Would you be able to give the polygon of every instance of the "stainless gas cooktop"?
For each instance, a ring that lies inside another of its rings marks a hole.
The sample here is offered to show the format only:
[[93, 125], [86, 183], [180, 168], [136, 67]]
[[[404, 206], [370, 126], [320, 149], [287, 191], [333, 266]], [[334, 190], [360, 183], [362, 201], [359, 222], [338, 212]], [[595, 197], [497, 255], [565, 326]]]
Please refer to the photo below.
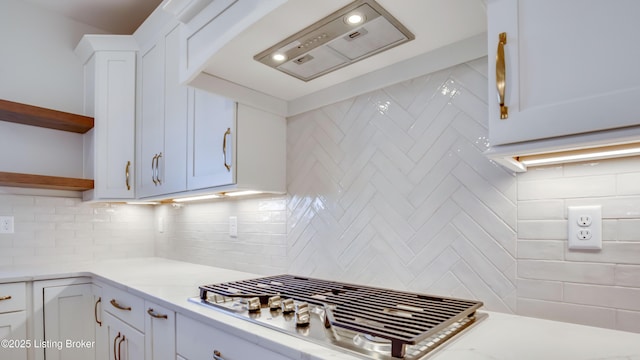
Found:
[[484, 304], [477, 301], [441, 297], [288, 275], [281, 275], [255, 279], [200, 286], [200, 297], [189, 300], [219, 309], [255, 323], [323, 345], [328, 346], [368, 359], [423, 359], [441, 345], [486, 316], [475, 311]]

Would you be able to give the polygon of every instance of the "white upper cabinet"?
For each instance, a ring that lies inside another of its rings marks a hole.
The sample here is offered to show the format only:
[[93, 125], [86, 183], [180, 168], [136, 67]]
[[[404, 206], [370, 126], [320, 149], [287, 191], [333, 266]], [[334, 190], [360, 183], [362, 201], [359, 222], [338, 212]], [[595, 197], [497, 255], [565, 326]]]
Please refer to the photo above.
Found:
[[[637, 67], [640, 62], [640, 43], [636, 40], [640, 31], [640, 0], [489, 0], [487, 5], [488, 23], [489, 71], [489, 134], [491, 145], [510, 144], [631, 126], [640, 124], [640, 72]], [[508, 108], [507, 118], [502, 119], [496, 83], [500, 83], [499, 59], [499, 33], [506, 33], [506, 42], [503, 47], [505, 75], [504, 105]]]
[[200, 90], [191, 90], [188, 141], [188, 172], [187, 181], [189, 190], [207, 189], [217, 192], [226, 192], [238, 190], [248, 190], [278, 193], [286, 193], [286, 118], [242, 104], [238, 104], [226, 98]]
[[214, 186], [231, 184], [235, 182], [235, 153], [234, 149], [236, 130], [236, 103], [226, 98], [197, 89], [189, 89], [188, 139], [187, 186], [189, 190], [200, 189]]
[[85, 97], [84, 102], [85, 114], [95, 117], [95, 127], [84, 135], [84, 178], [93, 178], [95, 182], [94, 189], [83, 192], [83, 199], [97, 201], [134, 199], [135, 167], [134, 155], [136, 58], [137, 44], [131, 36], [85, 35], [76, 48], [76, 52], [83, 62], [84, 66]]
[[173, 24], [156, 42], [142, 49], [140, 56], [139, 84], [138, 161], [140, 165], [138, 188], [138, 196], [143, 198], [183, 191], [186, 189], [186, 152], [187, 110], [187, 88], [179, 84], [178, 75], [178, 59], [179, 27]]

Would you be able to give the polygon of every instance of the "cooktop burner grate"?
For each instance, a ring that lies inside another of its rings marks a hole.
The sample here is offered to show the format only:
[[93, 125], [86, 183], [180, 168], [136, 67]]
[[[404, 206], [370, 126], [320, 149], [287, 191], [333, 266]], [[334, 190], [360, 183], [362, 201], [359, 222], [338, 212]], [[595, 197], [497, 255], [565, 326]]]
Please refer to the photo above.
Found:
[[200, 287], [200, 298], [206, 301], [208, 293], [231, 297], [259, 297], [262, 304], [266, 304], [270, 296], [278, 296], [323, 306], [327, 309], [327, 322], [336, 327], [346, 329], [377, 338], [385, 339], [391, 342], [391, 352], [393, 357], [404, 357], [405, 345], [413, 345], [436, 334], [458, 321], [474, 315], [476, 310], [482, 306], [482, 302], [434, 296], [316, 279], [286, 275], [268, 277], [209, 285]]

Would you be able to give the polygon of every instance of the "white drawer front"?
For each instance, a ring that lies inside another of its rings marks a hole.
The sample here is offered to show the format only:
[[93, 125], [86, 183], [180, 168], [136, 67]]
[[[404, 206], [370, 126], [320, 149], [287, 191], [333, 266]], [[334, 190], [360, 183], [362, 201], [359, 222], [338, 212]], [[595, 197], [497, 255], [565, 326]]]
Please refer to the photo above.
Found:
[[122, 290], [109, 286], [105, 286], [103, 289], [102, 303], [103, 301], [103, 309], [140, 331], [144, 333], [145, 315], [144, 300], [134, 295]]
[[26, 287], [25, 283], [21, 282], [19, 283], [12, 283], [0, 284], [0, 313], [4, 313], [25, 310], [26, 308]]

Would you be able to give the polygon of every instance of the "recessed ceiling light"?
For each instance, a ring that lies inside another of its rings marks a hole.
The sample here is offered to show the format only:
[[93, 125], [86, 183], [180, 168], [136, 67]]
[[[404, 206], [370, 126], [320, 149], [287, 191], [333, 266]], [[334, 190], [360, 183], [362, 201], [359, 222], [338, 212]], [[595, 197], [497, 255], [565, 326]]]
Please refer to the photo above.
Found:
[[285, 55], [280, 53], [277, 53], [272, 56], [272, 58], [273, 60], [279, 62], [286, 60], [286, 56]]
[[346, 20], [347, 23], [352, 25], [356, 25], [362, 23], [365, 19], [366, 18], [362, 15], [358, 13], [352, 13], [354, 14], [347, 15]]

